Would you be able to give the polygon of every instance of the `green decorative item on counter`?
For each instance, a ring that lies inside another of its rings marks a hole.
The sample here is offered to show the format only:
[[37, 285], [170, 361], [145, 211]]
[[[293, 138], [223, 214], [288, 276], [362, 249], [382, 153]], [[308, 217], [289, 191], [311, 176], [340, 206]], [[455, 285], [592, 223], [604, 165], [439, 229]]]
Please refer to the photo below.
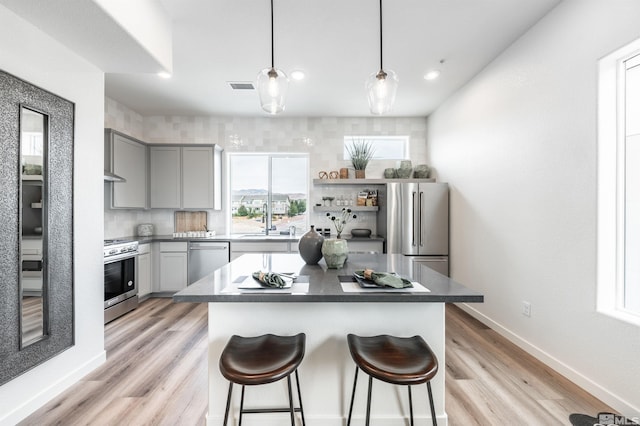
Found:
[[375, 151], [371, 143], [364, 140], [352, 140], [351, 144], [346, 146], [346, 150], [350, 156], [351, 162], [356, 172], [356, 178], [364, 178], [365, 174], [364, 172], [369, 162], [373, 157]]
[[366, 270], [356, 271], [354, 273], [355, 278], [360, 282], [362, 282], [383, 287], [402, 288], [406, 288], [413, 287], [413, 284], [408, 280], [394, 273], [382, 272], [376, 272], [371, 269], [364, 269]]
[[322, 246], [322, 253], [328, 268], [331, 269], [338, 269], [343, 267], [347, 258], [348, 250], [347, 241], [343, 239], [325, 239]]
[[263, 285], [267, 287], [282, 288], [287, 284], [283, 278], [280, 274], [268, 272], [258, 271], [252, 274], [253, 278], [260, 282]]

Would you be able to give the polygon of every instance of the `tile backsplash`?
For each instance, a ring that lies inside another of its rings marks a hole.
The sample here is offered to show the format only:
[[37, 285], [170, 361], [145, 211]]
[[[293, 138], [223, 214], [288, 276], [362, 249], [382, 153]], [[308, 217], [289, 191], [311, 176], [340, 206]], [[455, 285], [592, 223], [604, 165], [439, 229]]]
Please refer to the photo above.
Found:
[[[426, 163], [426, 144], [427, 118], [392, 118], [366, 117], [362, 118], [314, 117], [276, 118], [254, 117], [174, 116], [156, 116], [144, 117], [114, 100], [107, 98], [105, 102], [105, 127], [110, 127], [150, 143], [183, 144], [218, 144], [227, 152], [277, 152], [308, 153], [310, 158], [310, 180], [316, 178], [321, 171], [337, 171], [341, 168], [350, 166], [349, 161], [343, 159], [343, 146], [344, 136], [383, 135], [410, 135], [410, 157], [414, 165]], [[123, 210], [110, 210], [105, 200], [105, 238], [135, 234], [136, 226], [140, 223], [154, 223], [156, 234], [169, 234], [173, 232], [174, 217], [173, 210], [153, 210], [145, 211]], [[353, 186], [315, 187], [310, 183], [310, 206], [321, 201], [322, 195], [353, 197], [358, 188]], [[226, 215], [224, 211], [208, 211], [208, 226], [219, 234], [226, 233]], [[396, 167], [396, 160], [373, 160], [366, 171], [367, 178], [381, 178], [386, 167]], [[370, 228], [375, 233], [375, 213], [363, 213], [354, 221], [349, 223], [345, 232], [352, 228]], [[322, 227], [329, 227], [329, 223], [324, 214], [311, 213], [310, 223]], [[354, 170], [350, 169], [350, 177], [354, 177]], [[223, 186], [227, 185], [223, 178]]]

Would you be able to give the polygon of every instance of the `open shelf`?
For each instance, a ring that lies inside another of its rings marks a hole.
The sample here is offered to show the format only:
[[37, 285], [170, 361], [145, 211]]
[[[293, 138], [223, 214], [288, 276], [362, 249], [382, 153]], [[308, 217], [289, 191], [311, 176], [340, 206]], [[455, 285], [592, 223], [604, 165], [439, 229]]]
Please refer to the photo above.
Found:
[[[354, 212], [377, 212], [380, 208], [377, 206], [344, 206], [344, 208], [350, 209]], [[313, 206], [314, 212], [339, 212], [342, 210], [343, 206]]]
[[419, 179], [404, 179], [390, 178], [388, 179], [382, 178], [378, 179], [313, 179], [313, 184], [316, 185], [383, 185], [389, 183], [397, 183], [420, 182], [418, 183], [427, 182], [435, 182], [435, 178]]
[[43, 181], [43, 176], [41, 175], [27, 175], [23, 174], [22, 176], [22, 180], [25, 181]]

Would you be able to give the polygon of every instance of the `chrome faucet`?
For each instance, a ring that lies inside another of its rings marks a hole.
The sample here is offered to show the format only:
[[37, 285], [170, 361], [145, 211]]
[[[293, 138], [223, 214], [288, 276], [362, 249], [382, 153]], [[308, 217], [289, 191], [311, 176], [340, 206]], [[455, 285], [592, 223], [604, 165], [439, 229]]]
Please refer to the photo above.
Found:
[[265, 235], [269, 235], [269, 230], [271, 229], [272, 223], [272, 219], [270, 210], [267, 209], [268, 205], [269, 204], [265, 203], [263, 205], [263, 216], [265, 220]]

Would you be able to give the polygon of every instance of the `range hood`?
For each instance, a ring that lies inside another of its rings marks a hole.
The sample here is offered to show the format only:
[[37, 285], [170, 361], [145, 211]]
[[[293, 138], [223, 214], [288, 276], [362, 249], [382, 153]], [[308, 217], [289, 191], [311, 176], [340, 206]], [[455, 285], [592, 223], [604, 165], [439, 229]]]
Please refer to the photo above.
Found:
[[106, 170], [104, 170], [104, 181], [113, 182], [126, 182], [126, 179]]

